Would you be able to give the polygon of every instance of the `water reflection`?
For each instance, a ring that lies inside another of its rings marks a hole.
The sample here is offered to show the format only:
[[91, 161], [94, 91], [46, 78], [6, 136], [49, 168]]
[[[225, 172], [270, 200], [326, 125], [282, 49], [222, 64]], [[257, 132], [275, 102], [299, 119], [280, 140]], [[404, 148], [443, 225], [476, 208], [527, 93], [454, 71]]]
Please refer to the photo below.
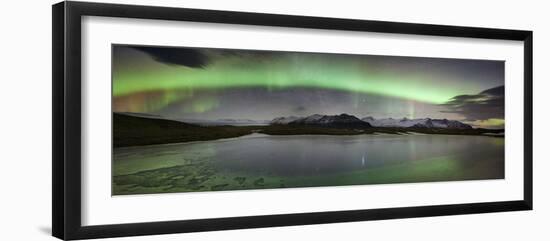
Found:
[[294, 176], [321, 175], [348, 172], [365, 168], [369, 169], [418, 161], [441, 157], [455, 160], [463, 167], [479, 166], [480, 162], [486, 163], [487, 173], [504, 172], [504, 149], [503, 138], [497, 138], [481, 136], [421, 135], [372, 135], [350, 136], [325, 136], [321, 135], [283, 136], [254, 135], [254, 136], [214, 141], [114, 149], [114, 175], [133, 173], [138, 171], [185, 164], [196, 162], [211, 162], [219, 170], [283, 176]]

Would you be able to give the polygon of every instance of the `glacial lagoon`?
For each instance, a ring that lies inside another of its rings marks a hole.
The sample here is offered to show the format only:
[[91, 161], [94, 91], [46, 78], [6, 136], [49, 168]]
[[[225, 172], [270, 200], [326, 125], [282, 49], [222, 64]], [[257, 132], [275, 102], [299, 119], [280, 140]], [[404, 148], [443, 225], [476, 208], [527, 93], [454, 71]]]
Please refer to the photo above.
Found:
[[210, 141], [117, 148], [113, 149], [113, 195], [157, 193], [282, 188], [400, 183], [418, 182], [499, 179], [504, 178], [504, 138], [484, 136], [413, 134], [401, 135], [386, 134], [374, 135], [335, 136], [329, 135], [294, 135], [284, 136], [253, 134], [248, 136]]

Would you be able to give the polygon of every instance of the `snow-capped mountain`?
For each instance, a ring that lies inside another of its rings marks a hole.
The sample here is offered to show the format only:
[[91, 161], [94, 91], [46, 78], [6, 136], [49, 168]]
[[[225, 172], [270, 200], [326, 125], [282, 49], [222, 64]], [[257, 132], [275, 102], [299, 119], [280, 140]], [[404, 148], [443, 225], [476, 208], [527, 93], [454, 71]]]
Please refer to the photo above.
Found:
[[456, 120], [438, 119], [425, 118], [411, 119], [406, 118], [400, 119], [386, 118], [380, 119], [376, 119], [372, 117], [366, 117], [361, 119], [375, 127], [399, 127], [408, 128], [412, 127], [417, 128], [439, 128], [462, 129], [471, 129], [473, 128], [469, 125]]
[[224, 119], [219, 119], [215, 121], [211, 121], [214, 123], [229, 125], [250, 125], [265, 124], [269, 122], [269, 121], [256, 120], [246, 119], [234, 119], [226, 118]]
[[437, 128], [460, 129], [473, 129], [470, 125], [455, 120], [423, 118], [413, 119], [404, 118], [400, 119], [388, 118], [378, 119], [371, 117], [367, 117], [360, 119], [352, 115], [345, 114], [335, 115], [325, 115], [315, 114], [305, 117], [298, 117], [294, 116], [284, 117], [279, 117], [272, 120], [269, 124], [278, 125], [311, 125], [335, 127], [350, 128], [384, 127], [418, 128]]
[[224, 125], [237, 126], [258, 125], [265, 125], [270, 124], [268, 120], [261, 121], [263, 120], [240, 119], [231, 119], [229, 118], [213, 120], [195, 119], [180, 118], [176, 118], [174, 119], [170, 119], [173, 120], [180, 121], [182, 122], [195, 124], [207, 126], [220, 126]]
[[274, 119], [269, 123], [272, 124], [288, 124], [293, 121], [300, 119], [302, 117], [290, 116], [288, 117], [279, 117]]
[[443, 119], [432, 119], [431, 122], [433, 123], [434, 127], [441, 128], [461, 129], [472, 129], [472, 126], [469, 125], [461, 122], [460, 121]]
[[372, 127], [369, 123], [365, 122], [354, 116], [346, 114], [334, 115], [323, 115], [316, 114], [305, 117], [283, 117], [275, 118], [270, 124], [277, 124], [300, 125], [313, 125], [335, 127], [363, 128]]

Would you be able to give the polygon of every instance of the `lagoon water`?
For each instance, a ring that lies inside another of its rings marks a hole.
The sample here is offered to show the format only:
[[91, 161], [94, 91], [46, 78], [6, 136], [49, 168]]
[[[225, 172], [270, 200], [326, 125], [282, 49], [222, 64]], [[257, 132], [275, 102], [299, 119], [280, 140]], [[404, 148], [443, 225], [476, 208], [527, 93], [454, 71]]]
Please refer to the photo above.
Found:
[[[504, 178], [504, 138], [482, 136], [432, 135], [415, 134], [407, 135], [367, 135], [345, 136], [312, 135], [277, 136], [254, 134], [248, 136], [212, 141], [145, 146], [114, 149], [113, 176], [132, 174], [148, 170], [203, 163], [207, 163], [208, 167], [215, 170], [214, 178], [217, 174], [237, 173], [242, 176], [264, 177], [277, 177], [281, 180], [290, 180], [286, 186], [302, 186], [300, 182], [305, 182], [304, 186], [331, 185], [331, 180], [336, 180], [339, 185], [354, 184], [387, 183], [417, 181], [436, 181]], [[339, 174], [344, 181], [338, 181]], [[368, 174], [373, 178], [364, 178]]]

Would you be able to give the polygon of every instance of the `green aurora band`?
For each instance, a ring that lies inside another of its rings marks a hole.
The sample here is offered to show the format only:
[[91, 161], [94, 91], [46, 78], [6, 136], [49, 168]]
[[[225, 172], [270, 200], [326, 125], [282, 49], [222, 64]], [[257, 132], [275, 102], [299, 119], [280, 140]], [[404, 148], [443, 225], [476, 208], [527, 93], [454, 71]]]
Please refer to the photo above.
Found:
[[[436, 75], [430, 75], [414, 72], [406, 74], [369, 68], [368, 63], [357, 61], [344, 61], [337, 59], [332, 62], [330, 58], [296, 54], [292, 54], [283, 58], [279, 58], [260, 61], [238, 57], [229, 57], [219, 58], [203, 68], [190, 68], [182, 66], [164, 64], [154, 61], [151, 57], [147, 60], [141, 59], [139, 68], [118, 65], [115, 58], [113, 76], [113, 97], [119, 97], [143, 92], [160, 91], [172, 92], [178, 90], [186, 92], [203, 89], [247, 88], [254, 87], [273, 90], [297, 87], [314, 88], [319, 88], [380, 95], [401, 98], [435, 104], [443, 103], [452, 97], [464, 93], [475, 93], [479, 91], [479, 86], [464, 83], [458, 79], [444, 79]], [[174, 101], [180, 98], [172, 96], [170, 100]], [[441, 89], [441, 83], [445, 83], [445, 87]]]

